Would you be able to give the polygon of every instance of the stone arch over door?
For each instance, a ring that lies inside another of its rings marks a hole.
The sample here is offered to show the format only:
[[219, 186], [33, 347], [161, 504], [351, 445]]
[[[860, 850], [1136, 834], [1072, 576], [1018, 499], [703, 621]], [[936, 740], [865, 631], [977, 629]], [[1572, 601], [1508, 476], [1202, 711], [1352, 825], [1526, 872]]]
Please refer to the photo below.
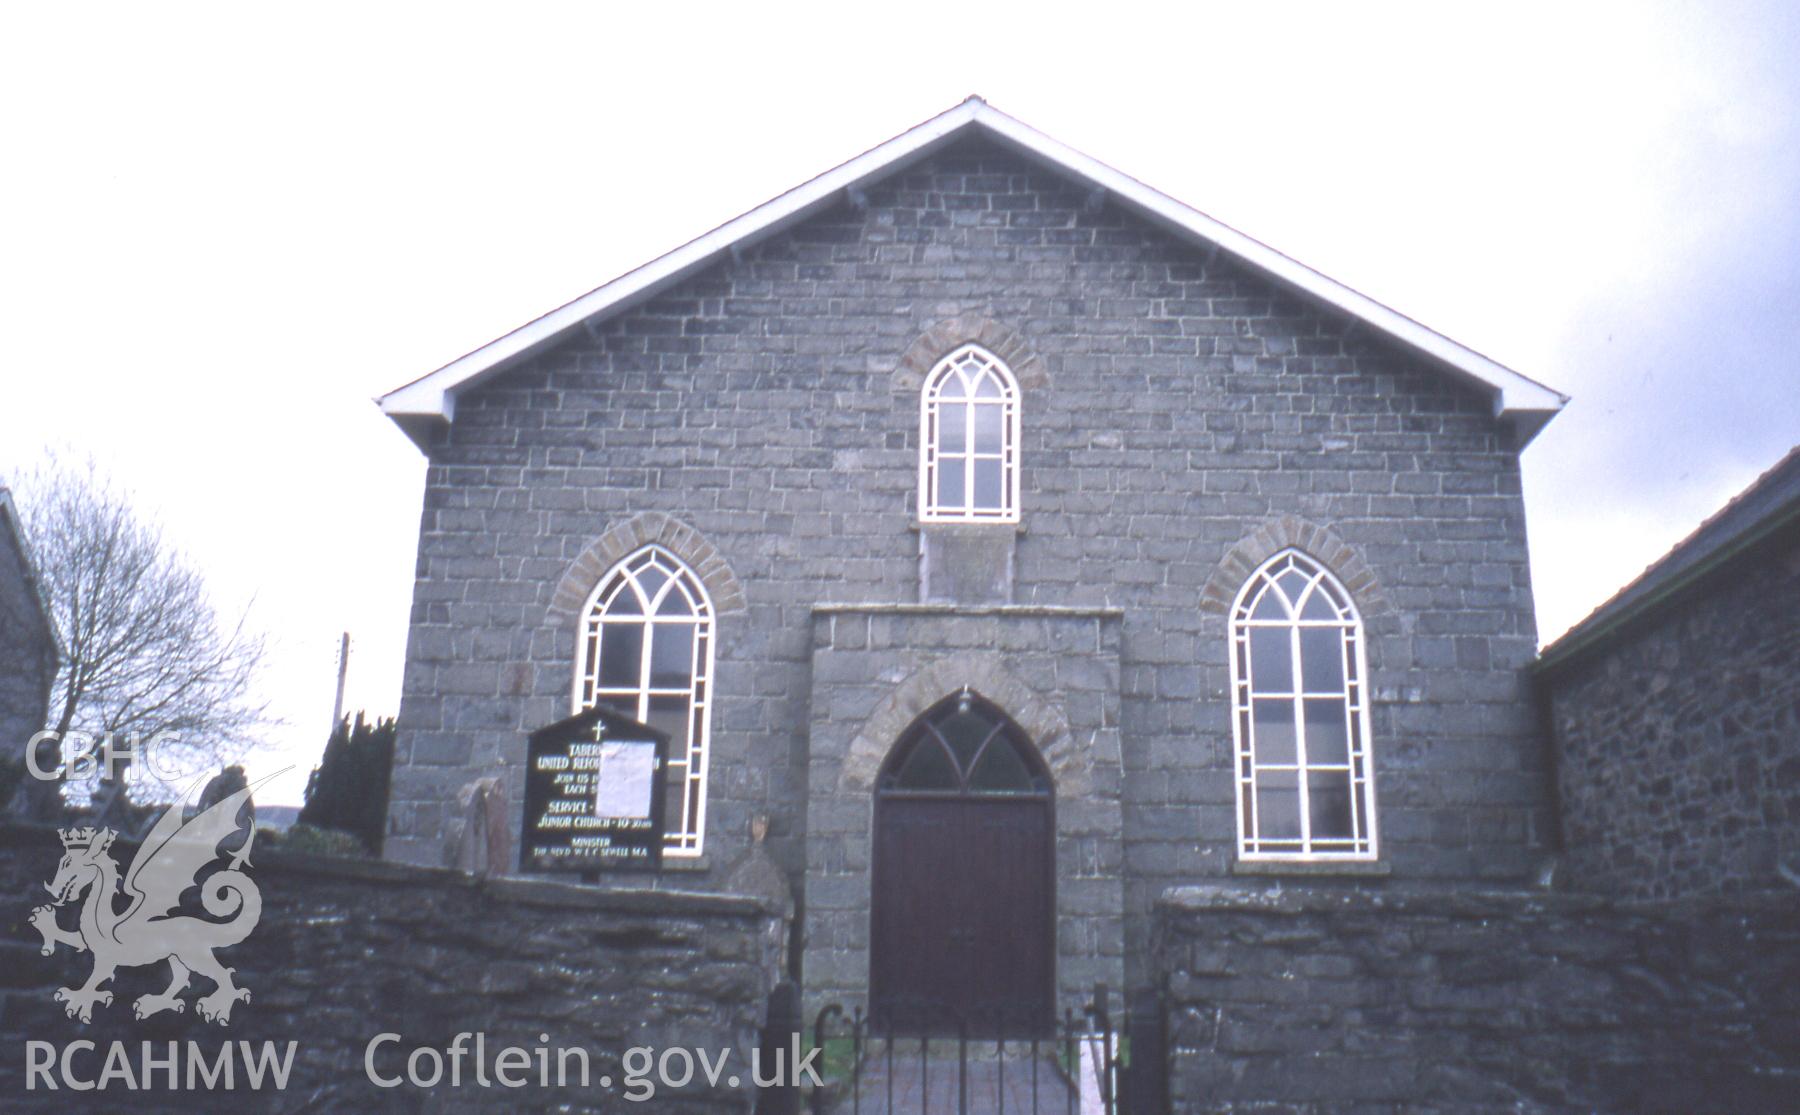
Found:
[[838, 789], [844, 793], [866, 793], [874, 788], [878, 774], [896, 740], [929, 709], [966, 689], [989, 702], [1020, 727], [1037, 748], [1062, 796], [1085, 794], [1092, 783], [1092, 759], [1072, 739], [1068, 717], [1058, 703], [1043, 696], [1009, 670], [999, 655], [985, 652], [969, 652], [938, 659], [908, 677], [880, 702], [851, 742], [841, 768]]
[[1109, 612], [1048, 611], [993, 615], [911, 607], [848, 607], [815, 609], [806, 782], [803, 973], [809, 1012], [831, 1003], [867, 1006], [870, 987], [870, 925], [877, 783], [890, 750], [921, 714], [969, 689], [971, 699], [989, 701], [1015, 723], [1038, 751], [1054, 785], [1055, 1000], [1067, 1006], [1098, 982], [1119, 986], [1124, 977], [1124, 832], [1118, 653], [1120, 618]]

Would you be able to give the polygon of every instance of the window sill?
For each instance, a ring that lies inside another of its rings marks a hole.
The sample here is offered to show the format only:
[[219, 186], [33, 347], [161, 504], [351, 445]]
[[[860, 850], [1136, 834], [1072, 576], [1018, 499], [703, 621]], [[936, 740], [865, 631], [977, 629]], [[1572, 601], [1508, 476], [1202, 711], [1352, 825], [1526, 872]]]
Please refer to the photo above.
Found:
[[1021, 537], [1027, 533], [1025, 525], [1021, 522], [973, 520], [920, 520], [915, 518], [909, 524], [909, 529], [914, 532], [928, 531], [1009, 531]]
[[1231, 873], [1236, 876], [1289, 877], [1386, 877], [1391, 875], [1391, 864], [1379, 860], [1305, 861], [1271, 860], [1239, 860], [1232, 862]]
[[712, 858], [708, 853], [690, 857], [679, 857], [665, 854], [661, 861], [661, 873], [704, 873], [712, 868]]

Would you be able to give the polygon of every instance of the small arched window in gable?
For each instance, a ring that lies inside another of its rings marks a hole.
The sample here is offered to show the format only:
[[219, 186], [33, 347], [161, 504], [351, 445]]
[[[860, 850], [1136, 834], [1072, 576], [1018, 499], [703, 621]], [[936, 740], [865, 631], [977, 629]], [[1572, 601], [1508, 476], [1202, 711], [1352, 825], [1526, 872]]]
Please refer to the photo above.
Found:
[[666, 784], [666, 855], [698, 856], [703, 844], [713, 656], [713, 607], [702, 585], [689, 568], [662, 547], [650, 545], [627, 557], [602, 578], [581, 617], [573, 707], [577, 712], [599, 704], [667, 733], [671, 740]]
[[1013, 375], [1002, 361], [976, 344], [960, 346], [937, 365], [923, 387], [921, 414], [920, 515], [927, 522], [1018, 522], [1020, 393]]
[[1231, 612], [1231, 666], [1234, 700], [1240, 854], [1247, 859], [1375, 858], [1377, 851], [1373, 777], [1370, 762], [1367, 665], [1361, 621], [1347, 592], [1326, 569], [1298, 551], [1288, 549], [1253, 573]]

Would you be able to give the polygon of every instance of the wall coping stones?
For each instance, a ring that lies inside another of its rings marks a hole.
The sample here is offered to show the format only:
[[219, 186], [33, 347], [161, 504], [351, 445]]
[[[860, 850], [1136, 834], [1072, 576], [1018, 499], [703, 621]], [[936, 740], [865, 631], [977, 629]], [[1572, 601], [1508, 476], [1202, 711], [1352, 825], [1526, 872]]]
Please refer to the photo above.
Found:
[[1158, 908], [1175, 914], [1214, 911], [1238, 911], [1279, 914], [1404, 912], [1464, 919], [1483, 919], [1537, 914], [1567, 916], [1624, 913], [1652, 915], [1677, 909], [1713, 909], [1730, 912], [1785, 914], [1800, 922], [1800, 891], [1692, 900], [1621, 900], [1598, 895], [1540, 890], [1461, 890], [1383, 887], [1379, 889], [1267, 888], [1211, 884], [1166, 888], [1157, 901]]
[[[253, 878], [267, 873], [336, 879], [347, 882], [471, 891], [501, 902], [524, 906], [675, 916], [779, 917], [782, 913], [770, 902], [758, 897], [639, 886], [590, 886], [548, 877], [506, 876], [486, 879], [449, 868], [418, 866], [387, 860], [324, 856], [286, 851], [265, 846], [253, 851]], [[52, 851], [61, 846], [54, 827], [0, 821], [0, 849]], [[137, 843], [121, 836], [112, 847], [135, 850]]]
[[1516, 914], [1538, 908], [1568, 913], [1605, 909], [1612, 905], [1593, 896], [1560, 894], [1539, 891], [1491, 890], [1348, 889], [1336, 890], [1312, 888], [1292, 889], [1199, 884], [1167, 888], [1158, 899], [1158, 907], [1174, 912], [1237, 911], [1278, 914], [1415, 912], [1481, 918]]

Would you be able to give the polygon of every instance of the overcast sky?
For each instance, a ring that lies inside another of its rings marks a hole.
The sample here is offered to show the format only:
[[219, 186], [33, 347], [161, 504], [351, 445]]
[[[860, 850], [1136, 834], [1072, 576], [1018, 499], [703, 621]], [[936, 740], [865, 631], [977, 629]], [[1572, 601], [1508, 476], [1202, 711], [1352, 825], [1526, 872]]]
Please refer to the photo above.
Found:
[[1800, 439], [1800, 28], [1792, 5], [1456, 5], [1360, 8], [1178, 5], [983, 5], [665, 7], [666, 15], [622, 14], [598, 5], [292, 5], [15, 5], [0, 15], [0, 192], [0, 476], [56, 443], [96, 456], [208, 573], [226, 610], [244, 606], [276, 642], [268, 693], [287, 722], [250, 774], [297, 762], [274, 799], [295, 801], [328, 729], [339, 631], [353, 632], [348, 706], [397, 711], [424, 459], [369, 401], [975, 93], [1049, 134], [1177, 197], [1575, 399], [1523, 458], [1541, 636], [1552, 639], [1630, 579]]

